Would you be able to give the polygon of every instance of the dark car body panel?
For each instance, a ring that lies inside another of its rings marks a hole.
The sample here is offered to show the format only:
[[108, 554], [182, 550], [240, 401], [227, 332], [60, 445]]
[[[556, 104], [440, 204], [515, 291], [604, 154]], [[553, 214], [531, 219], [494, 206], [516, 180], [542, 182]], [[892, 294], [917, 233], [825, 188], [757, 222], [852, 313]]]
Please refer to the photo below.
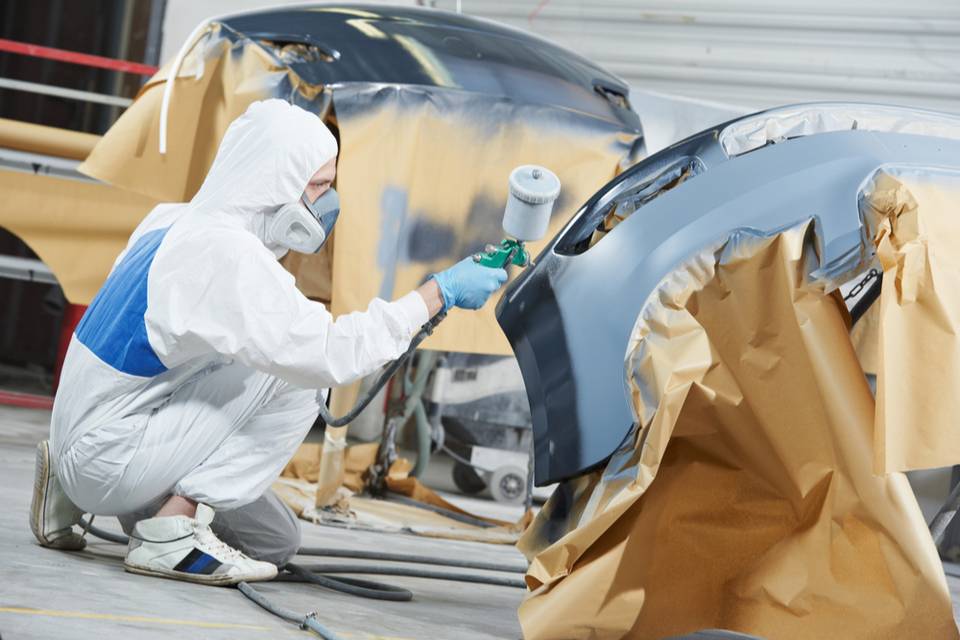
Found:
[[[699, 251], [743, 228], [765, 235], [804, 220], [815, 219], [819, 238], [820, 273], [833, 282], [852, 275], [870, 259], [857, 205], [858, 189], [878, 166], [895, 163], [960, 167], [960, 140], [869, 130], [832, 131], [773, 144], [730, 158], [719, 143], [721, 125], [664, 150], [629, 169], [589, 200], [527, 270], [511, 283], [496, 312], [521, 366], [532, 412], [536, 454], [536, 484], [541, 485], [576, 476], [605, 461], [629, 433], [635, 420], [624, 375], [624, 361], [630, 336], [642, 306], [668, 272]], [[590, 248], [584, 236], [595, 227], [597, 213], [620, 192], [653, 179], [684, 157], [698, 160], [699, 173], [648, 201]]]
[[358, 82], [433, 86], [507, 97], [517, 101], [561, 107], [622, 124], [627, 129], [640, 130], [639, 118], [626, 101], [630, 89], [623, 81], [588, 60], [550, 42], [500, 24], [440, 10], [410, 7], [343, 4], [289, 7], [242, 14], [217, 20], [231, 29], [255, 40], [313, 44], [322, 58], [287, 62], [293, 71], [310, 84], [329, 85]]

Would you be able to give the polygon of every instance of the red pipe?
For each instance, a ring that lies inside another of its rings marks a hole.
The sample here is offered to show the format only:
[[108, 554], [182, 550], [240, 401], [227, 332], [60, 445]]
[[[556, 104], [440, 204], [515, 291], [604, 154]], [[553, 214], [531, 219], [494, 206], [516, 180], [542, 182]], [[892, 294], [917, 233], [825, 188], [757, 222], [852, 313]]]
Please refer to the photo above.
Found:
[[0, 390], [0, 405], [6, 405], [24, 408], [39, 409], [51, 409], [53, 405], [53, 398], [48, 396], [43, 396], [32, 394], [7, 391]]
[[159, 68], [146, 64], [81, 53], [4, 39], [0, 39], [0, 51], [76, 64], [86, 66], [150, 76], [154, 75]]

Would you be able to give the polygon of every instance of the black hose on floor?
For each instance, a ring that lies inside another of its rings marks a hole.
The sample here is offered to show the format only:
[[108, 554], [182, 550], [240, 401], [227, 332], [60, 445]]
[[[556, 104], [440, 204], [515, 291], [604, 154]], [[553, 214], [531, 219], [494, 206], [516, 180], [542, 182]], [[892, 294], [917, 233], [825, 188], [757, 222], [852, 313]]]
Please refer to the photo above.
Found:
[[460, 582], [482, 584], [520, 588], [526, 588], [525, 582], [520, 578], [501, 576], [488, 576], [476, 574], [458, 573], [451, 573], [405, 567], [389, 567], [359, 564], [353, 565], [327, 564], [303, 565], [302, 569], [317, 574], [346, 573], [355, 573], [371, 575], [387, 575], [422, 578]]
[[[442, 572], [404, 567], [388, 567], [361, 565], [322, 565], [306, 566], [288, 563], [274, 580], [278, 582], [294, 582], [314, 584], [340, 592], [372, 599], [395, 601], [411, 601], [414, 594], [407, 589], [373, 581], [339, 576], [323, 575], [334, 573], [357, 573], [371, 575], [391, 575], [525, 588], [524, 580], [512, 577]], [[386, 552], [352, 551], [315, 547], [302, 547], [297, 553], [304, 555], [425, 564], [522, 574], [526, 570], [519, 566], [393, 553]], [[315, 612], [304, 615], [276, 605], [245, 581], [236, 586], [243, 595], [265, 610], [315, 633], [325, 640], [341, 640], [317, 621]], [[84, 532], [113, 543], [128, 544], [129, 538], [125, 535], [111, 532], [92, 525], [92, 519], [80, 521]]]
[[436, 565], [450, 567], [523, 574], [527, 572], [527, 567], [519, 565], [513, 565], [453, 559], [386, 552], [358, 550], [349, 550], [315, 547], [301, 547], [297, 555], [356, 559]]
[[91, 524], [92, 520], [88, 521], [84, 519], [81, 519], [80, 524], [84, 531], [106, 541], [125, 545], [129, 543], [129, 539], [126, 535], [110, 532], [99, 528]]
[[371, 599], [394, 601], [409, 601], [413, 599], [413, 593], [406, 589], [382, 583], [354, 578], [339, 577], [323, 575], [311, 572], [308, 568], [292, 563], [287, 563], [283, 568], [286, 573], [279, 574], [274, 580], [278, 582], [287, 582], [310, 583], [348, 594]]
[[498, 525], [492, 523], [469, 515], [463, 514], [440, 507], [415, 500], [397, 492], [387, 491], [385, 494], [387, 500], [433, 512], [459, 522], [483, 528], [494, 528]]
[[[522, 574], [526, 574], [526, 568], [519, 565], [512, 565], [426, 556], [375, 551], [353, 550], [345, 550], [317, 547], [301, 547], [298, 551], [298, 555], [410, 563], [421, 564]], [[107, 541], [126, 545], [129, 540], [128, 536], [107, 531], [81, 520], [81, 526], [92, 535]], [[374, 582], [362, 581], [364, 585], [354, 585], [391, 592], [406, 591], [392, 586]], [[333, 578], [333, 580], [350, 584], [351, 581], [341, 578]], [[342, 589], [346, 593], [362, 595], [347, 589]], [[340, 590], [337, 586], [330, 584], [330, 588]], [[281, 581], [298, 581], [291, 579], [281, 579]], [[377, 597], [373, 595], [363, 595], [363, 597]], [[287, 566], [300, 566], [291, 564]]]
[[[374, 599], [401, 601], [410, 601], [414, 595], [409, 590], [379, 582], [339, 577], [310, 575], [298, 565], [288, 564], [282, 568], [288, 571], [289, 575], [279, 574], [275, 580], [282, 582], [308, 582], [350, 595]], [[129, 540], [128, 536], [107, 531], [92, 525], [90, 521], [82, 519], [80, 524], [87, 533], [110, 542], [121, 544], [128, 544]]]

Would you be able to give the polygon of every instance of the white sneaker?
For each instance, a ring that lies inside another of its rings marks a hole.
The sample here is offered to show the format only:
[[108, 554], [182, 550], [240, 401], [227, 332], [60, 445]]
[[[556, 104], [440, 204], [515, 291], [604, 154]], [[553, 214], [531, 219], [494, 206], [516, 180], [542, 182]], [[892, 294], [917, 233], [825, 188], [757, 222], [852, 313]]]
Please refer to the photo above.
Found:
[[37, 446], [35, 470], [35, 480], [31, 506], [30, 521], [31, 529], [37, 540], [42, 546], [65, 550], [82, 550], [86, 543], [82, 536], [73, 530], [73, 526], [79, 524], [83, 512], [73, 504], [63, 490], [51, 464], [48, 440], [43, 440]]
[[254, 560], [220, 540], [209, 527], [215, 513], [212, 508], [203, 504], [198, 504], [195, 519], [184, 516], [155, 517], [137, 522], [131, 537], [124, 565], [126, 570], [133, 573], [164, 577], [211, 585], [231, 585], [243, 581], [248, 582], [270, 580], [278, 574], [277, 567], [271, 563]]

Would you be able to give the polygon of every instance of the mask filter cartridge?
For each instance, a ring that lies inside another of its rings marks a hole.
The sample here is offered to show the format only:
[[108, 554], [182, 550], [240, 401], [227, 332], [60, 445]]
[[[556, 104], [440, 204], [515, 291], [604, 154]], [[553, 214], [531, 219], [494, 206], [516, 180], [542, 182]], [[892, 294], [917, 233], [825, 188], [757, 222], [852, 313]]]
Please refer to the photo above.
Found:
[[311, 204], [304, 194], [300, 201], [283, 205], [273, 216], [269, 224], [266, 236], [267, 242], [301, 253], [314, 253], [318, 252], [332, 231], [339, 214], [339, 197], [335, 190], [331, 188]]

